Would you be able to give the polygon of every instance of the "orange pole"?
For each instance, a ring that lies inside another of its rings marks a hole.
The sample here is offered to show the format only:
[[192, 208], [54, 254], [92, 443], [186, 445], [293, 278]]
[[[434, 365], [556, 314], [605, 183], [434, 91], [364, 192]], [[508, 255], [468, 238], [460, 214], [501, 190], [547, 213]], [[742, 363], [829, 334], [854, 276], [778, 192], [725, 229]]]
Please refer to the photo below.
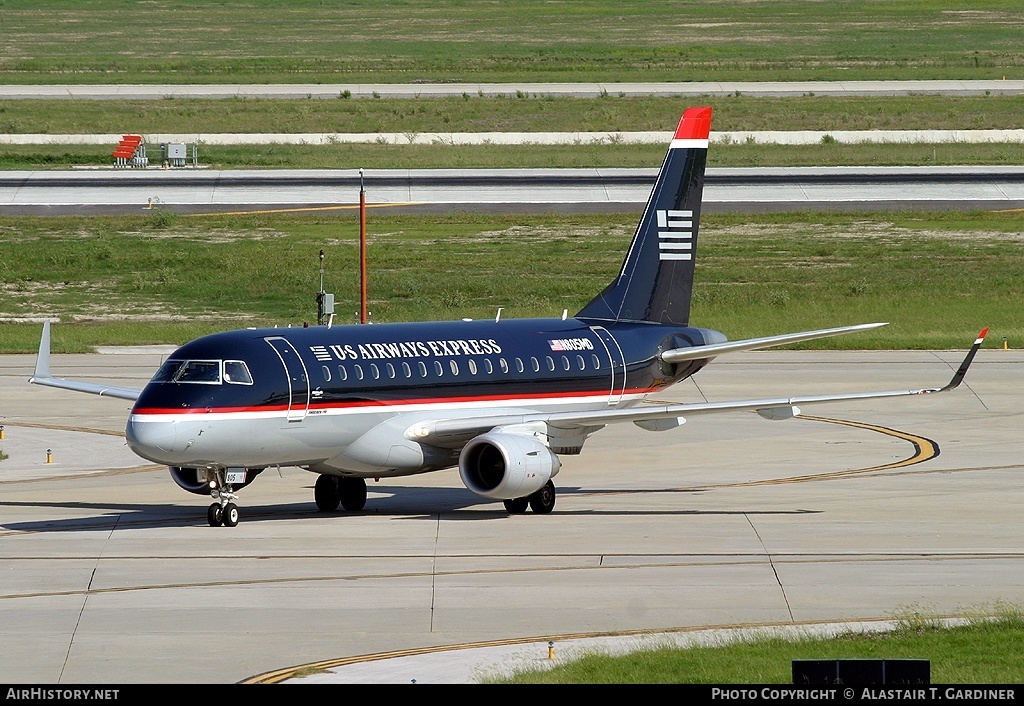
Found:
[[366, 324], [368, 318], [367, 305], [367, 287], [366, 238], [366, 215], [365, 192], [363, 185], [363, 179], [362, 170], [360, 170], [360, 323]]

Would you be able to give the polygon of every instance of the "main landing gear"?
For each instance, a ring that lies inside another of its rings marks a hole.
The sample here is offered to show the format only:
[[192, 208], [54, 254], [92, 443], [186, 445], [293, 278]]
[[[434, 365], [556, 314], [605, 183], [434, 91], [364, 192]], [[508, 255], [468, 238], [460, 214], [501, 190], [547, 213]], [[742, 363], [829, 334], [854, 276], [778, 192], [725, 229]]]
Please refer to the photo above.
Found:
[[504, 501], [505, 509], [511, 514], [525, 514], [528, 506], [535, 514], [549, 514], [554, 508], [556, 496], [555, 487], [550, 479], [541, 489], [528, 496]]
[[346, 511], [358, 511], [364, 508], [367, 496], [366, 482], [362, 478], [347, 476], [337, 476], [322, 474], [317, 478], [314, 490], [314, 499], [319, 510], [325, 512], [332, 512], [338, 509], [339, 503]]

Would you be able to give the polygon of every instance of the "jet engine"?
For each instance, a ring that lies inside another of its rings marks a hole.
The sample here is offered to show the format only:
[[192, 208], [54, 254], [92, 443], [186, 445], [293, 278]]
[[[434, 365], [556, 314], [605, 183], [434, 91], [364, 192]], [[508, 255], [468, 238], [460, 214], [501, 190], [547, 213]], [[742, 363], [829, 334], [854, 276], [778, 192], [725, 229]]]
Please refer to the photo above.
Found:
[[[172, 478], [177, 485], [188, 492], [201, 495], [211, 495], [210, 481], [213, 480], [213, 472], [203, 468], [194, 468], [170, 466], [169, 470]], [[245, 469], [245, 481], [241, 483], [232, 483], [232, 488], [236, 490], [250, 484], [263, 469]]]
[[488, 432], [473, 439], [463, 448], [459, 460], [459, 471], [463, 482], [470, 490], [486, 498], [496, 500], [509, 500], [526, 497], [542, 488], [560, 469], [560, 460], [548, 447], [534, 436], [497, 432]]

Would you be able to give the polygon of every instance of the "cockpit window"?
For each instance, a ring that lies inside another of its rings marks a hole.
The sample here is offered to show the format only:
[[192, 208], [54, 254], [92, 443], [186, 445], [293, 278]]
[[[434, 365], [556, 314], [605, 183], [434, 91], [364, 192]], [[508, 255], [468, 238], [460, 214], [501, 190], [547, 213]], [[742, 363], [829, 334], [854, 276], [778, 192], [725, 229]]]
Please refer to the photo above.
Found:
[[231, 384], [240, 384], [249, 385], [253, 384], [252, 378], [245, 362], [243, 361], [230, 360], [224, 361], [223, 376], [224, 381]]
[[172, 382], [177, 371], [181, 368], [183, 361], [179, 360], [166, 360], [151, 380], [154, 382]]
[[175, 383], [218, 384], [223, 383], [249, 385], [254, 384], [251, 375], [245, 362], [238, 360], [221, 361], [217, 360], [167, 360], [153, 377], [152, 382]]
[[182, 383], [202, 383], [219, 384], [221, 381], [220, 361], [214, 360], [192, 360], [185, 361], [174, 377], [174, 381]]

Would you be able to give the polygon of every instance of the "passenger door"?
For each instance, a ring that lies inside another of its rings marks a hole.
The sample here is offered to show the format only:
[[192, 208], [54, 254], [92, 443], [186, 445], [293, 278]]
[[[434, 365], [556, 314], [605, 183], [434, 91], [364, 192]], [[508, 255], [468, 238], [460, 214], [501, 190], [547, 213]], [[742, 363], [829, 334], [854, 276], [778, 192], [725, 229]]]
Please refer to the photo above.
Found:
[[275, 350], [284, 367], [289, 387], [289, 404], [287, 414], [288, 423], [301, 422], [304, 418], [308, 410], [310, 399], [310, 389], [306, 367], [295, 349], [286, 338], [278, 336], [265, 338], [266, 342]]
[[608, 401], [609, 406], [617, 405], [621, 400], [626, 386], [626, 366], [623, 351], [612, 335], [606, 328], [599, 326], [592, 326], [591, 330], [596, 334], [606, 353], [606, 358], [610, 365], [610, 391]]

